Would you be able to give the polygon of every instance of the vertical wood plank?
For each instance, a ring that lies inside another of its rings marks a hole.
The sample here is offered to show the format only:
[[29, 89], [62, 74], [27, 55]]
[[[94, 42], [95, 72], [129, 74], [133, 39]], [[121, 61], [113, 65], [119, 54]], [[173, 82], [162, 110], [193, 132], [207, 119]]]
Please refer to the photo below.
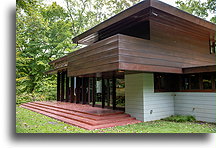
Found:
[[69, 102], [69, 77], [67, 76], [67, 72], [65, 73], [66, 79], [66, 102]]
[[80, 92], [81, 94], [80, 87], [80, 80], [81, 80], [78, 76], [76, 79], [76, 103], [80, 103], [80, 96], [81, 98]]
[[64, 83], [65, 79], [65, 72], [62, 72], [61, 75], [61, 102], [65, 101], [64, 100], [64, 85], [65, 81]]
[[70, 88], [70, 102], [73, 103], [75, 99], [73, 98], [75, 98], [74, 93], [74, 77], [71, 77], [71, 81], [70, 85], [71, 83]]
[[91, 101], [91, 97], [90, 86], [90, 80], [92, 79], [88, 78], [87, 77], [88, 81], [88, 90], [87, 88], [88, 92], [88, 97], [87, 102], [89, 105]]
[[107, 79], [107, 105], [109, 108], [110, 104], [110, 79]]
[[116, 108], [116, 79], [113, 75], [112, 82], [112, 91], [113, 105], [113, 110], [117, 109]]
[[60, 83], [60, 78], [61, 76], [59, 71], [57, 74], [57, 101], [60, 101], [60, 90], [61, 92], [60, 88], [61, 90]]
[[97, 78], [93, 77], [92, 90], [92, 107], [96, 106], [95, 105], [96, 97], [96, 79]]
[[105, 80], [106, 79], [102, 78], [102, 108], [106, 107], [105, 106], [105, 96], [106, 98], [105, 91], [106, 91], [105, 88]]
[[85, 81], [85, 78], [82, 77], [81, 80], [81, 87], [82, 85], [81, 92], [81, 100], [82, 104], [86, 104], [85, 95], [85, 83], [84, 85]]

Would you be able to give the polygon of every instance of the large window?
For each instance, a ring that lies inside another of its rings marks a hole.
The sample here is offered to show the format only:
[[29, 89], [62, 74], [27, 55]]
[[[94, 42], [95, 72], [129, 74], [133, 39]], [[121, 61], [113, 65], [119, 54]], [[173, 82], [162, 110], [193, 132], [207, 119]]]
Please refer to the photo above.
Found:
[[156, 93], [157, 92], [169, 92], [175, 91], [179, 88], [176, 86], [180, 85], [177, 83], [179, 83], [179, 79], [178, 75], [172, 74], [167, 74], [157, 73], [153, 76], [155, 76], [154, 79], [155, 84], [154, 82], [154, 84]]
[[169, 74], [155, 73], [154, 77], [155, 91], [156, 92], [198, 92], [216, 92], [215, 87], [216, 89], [216, 73], [209, 73], [191, 74], [183, 75]]

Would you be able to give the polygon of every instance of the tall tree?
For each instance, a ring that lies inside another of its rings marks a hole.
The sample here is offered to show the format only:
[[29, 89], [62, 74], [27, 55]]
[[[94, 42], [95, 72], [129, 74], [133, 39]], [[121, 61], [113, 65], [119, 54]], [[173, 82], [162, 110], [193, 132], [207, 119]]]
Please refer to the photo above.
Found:
[[45, 75], [44, 72], [50, 69], [49, 62], [79, 48], [77, 45], [72, 43], [72, 38], [94, 26], [108, 18], [142, 0], [65, 0], [66, 8], [59, 6], [55, 2], [48, 6], [43, 3], [43, 0], [17, 0], [16, 19], [16, 54], [17, 52], [16, 63], [17, 93], [30, 93], [39, 92], [42, 94], [52, 92], [49, 90], [55, 90], [56, 76]]
[[[19, 87], [18, 92], [26, 92], [31, 93], [35, 90], [40, 91], [45, 91], [44, 87], [43, 82], [45, 83], [47, 79], [51, 80], [56, 78], [53, 76], [47, 76], [43, 73], [49, 69], [49, 62], [54, 59], [62, 56], [66, 53], [71, 52], [74, 44], [71, 44], [71, 23], [68, 19], [68, 15], [63, 8], [55, 3], [49, 6], [46, 6], [38, 2], [33, 3], [26, 3], [20, 7], [20, 3], [17, 7], [17, 11], [16, 15], [17, 19], [16, 26], [16, 44], [17, 60], [16, 64], [17, 80], [17, 86], [23, 86]], [[30, 7], [32, 9], [27, 9]]]
[[184, 1], [180, 0], [177, 0], [176, 3], [178, 8], [179, 8], [187, 12], [200, 17], [206, 19], [209, 15], [210, 13], [214, 14], [212, 18], [210, 20], [211, 22], [216, 23], [216, 0], [207, 0], [206, 2], [202, 2], [199, 0], [188, 0]]

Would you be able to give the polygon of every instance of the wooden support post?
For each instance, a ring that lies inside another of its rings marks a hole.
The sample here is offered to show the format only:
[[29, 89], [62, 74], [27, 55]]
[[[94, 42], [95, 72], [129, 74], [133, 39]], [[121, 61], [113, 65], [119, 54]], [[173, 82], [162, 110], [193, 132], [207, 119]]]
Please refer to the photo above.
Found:
[[96, 99], [96, 79], [94, 76], [92, 86], [92, 107], [96, 106], [95, 105]]
[[112, 94], [113, 106], [113, 110], [117, 109], [116, 108], [116, 79], [113, 75], [112, 82]]
[[88, 78], [88, 90], [87, 88], [88, 92], [88, 97], [87, 102], [89, 105], [91, 101], [91, 97], [90, 84], [90, 80], [92, 79]]
[[106, 91], [105, 88], [105, 80], [106, 79], [102, 78], [102, 108], [106, 107], [105, 106], [105, 96], [106, 98], [105, 91]]
[[84, 77], [82, 80], [82, 104], [86, 104], [87, 94], [86, 90], [87, 92], [87, 78]]
[[65, 76], [65, 72], [62, 72], [61, 75], [61, 102], [65, 101], [64, 100], [64, 86]]
[[66, 80], [66, 102], [69, 102], [69, 77], [67, 75], [67, 71], [65, 72]]
[[58, 72], [57, 75], [57, 101], [60, 101], [60, 90], [61, 92], [60, 87], [61, 89], [60, 84], [60, 75], [61, 77], [60, 72]]
[[70, 85], [71, 83], [70, 88], [70, 102], [73, 103], [74, 101], [75, 96], [74, 95], [74, 77], [71, 77], [71, 80]]
[[109, 108], [110, 104], [110, 79], [107, 79], [107, 105]]
[[76, 103], [80, 103], [81, 92], [80, 89], [81, 82], [81, 78], [77, 77], [76, 80]]

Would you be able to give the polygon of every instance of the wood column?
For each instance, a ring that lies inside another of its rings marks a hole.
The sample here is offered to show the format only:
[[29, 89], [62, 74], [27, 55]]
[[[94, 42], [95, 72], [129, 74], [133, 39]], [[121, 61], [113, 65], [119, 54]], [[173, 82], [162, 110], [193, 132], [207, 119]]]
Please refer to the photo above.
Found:
[[61, 102], [65, 101], [64, 100], [64, 86], [65, 76], [65, 72], [62, 72], [61, 75]]
[[81, 81], [81, 101], [83, 105], [84, 103], [84, 78], [82, 76]]
[[113, 110], [117, 109], [116, 108], [116, 79], [113, 75], [112, 82], [112, 94], [113, 106]]
[[96, 106], [95, 105], [96, 97], [96, 78], [94, 76], [92, 86], [92, 107]]
[[107, 79], [107, 105], [109, 108], [110, 104], [110, 79]]
[[105, 87], [106, 89], [105, 84], [105, 80], [106, 79], [102, 78], [102, 108], [106, 107], [105, 106], [105, 96], [106, 98], [105, 91], [106, 93]]
[[69, 77], [67, 75], [67, 71], [65, 72], [66, 80], [66, 102], [69, 102]]
[[61, 75], [59, 71], [57, 74], [57, 101], [60, 101], [60, 90], [61, 92], [60, 87], [61, 89], [60, 84], [60, 77]]
[[90, 104], [91, 100], [91, 94], [90, 87], [90, 83], [91, 79], [89, 77], [88, 80], [88, 90], [87, 88], [88, 92], [88, 96], [87, 103]]
[[81, 82], [81, 78], [77, 77], [76, 80], [76, 103], [80, 103], [80, 99], [81, 95], [80, 96], [81, 92], [80, 90]]
[[87, 100], [87, 81], [88, 79], [84, 77], [82, 80], [82, 104], [86, 104]]
[[70, 102], [73, 103], [75, 99], [73, 98], [75, 98], [74, 93], [74, 77], [71, 77], [70, 84], [71, 84], [70, 87]]

